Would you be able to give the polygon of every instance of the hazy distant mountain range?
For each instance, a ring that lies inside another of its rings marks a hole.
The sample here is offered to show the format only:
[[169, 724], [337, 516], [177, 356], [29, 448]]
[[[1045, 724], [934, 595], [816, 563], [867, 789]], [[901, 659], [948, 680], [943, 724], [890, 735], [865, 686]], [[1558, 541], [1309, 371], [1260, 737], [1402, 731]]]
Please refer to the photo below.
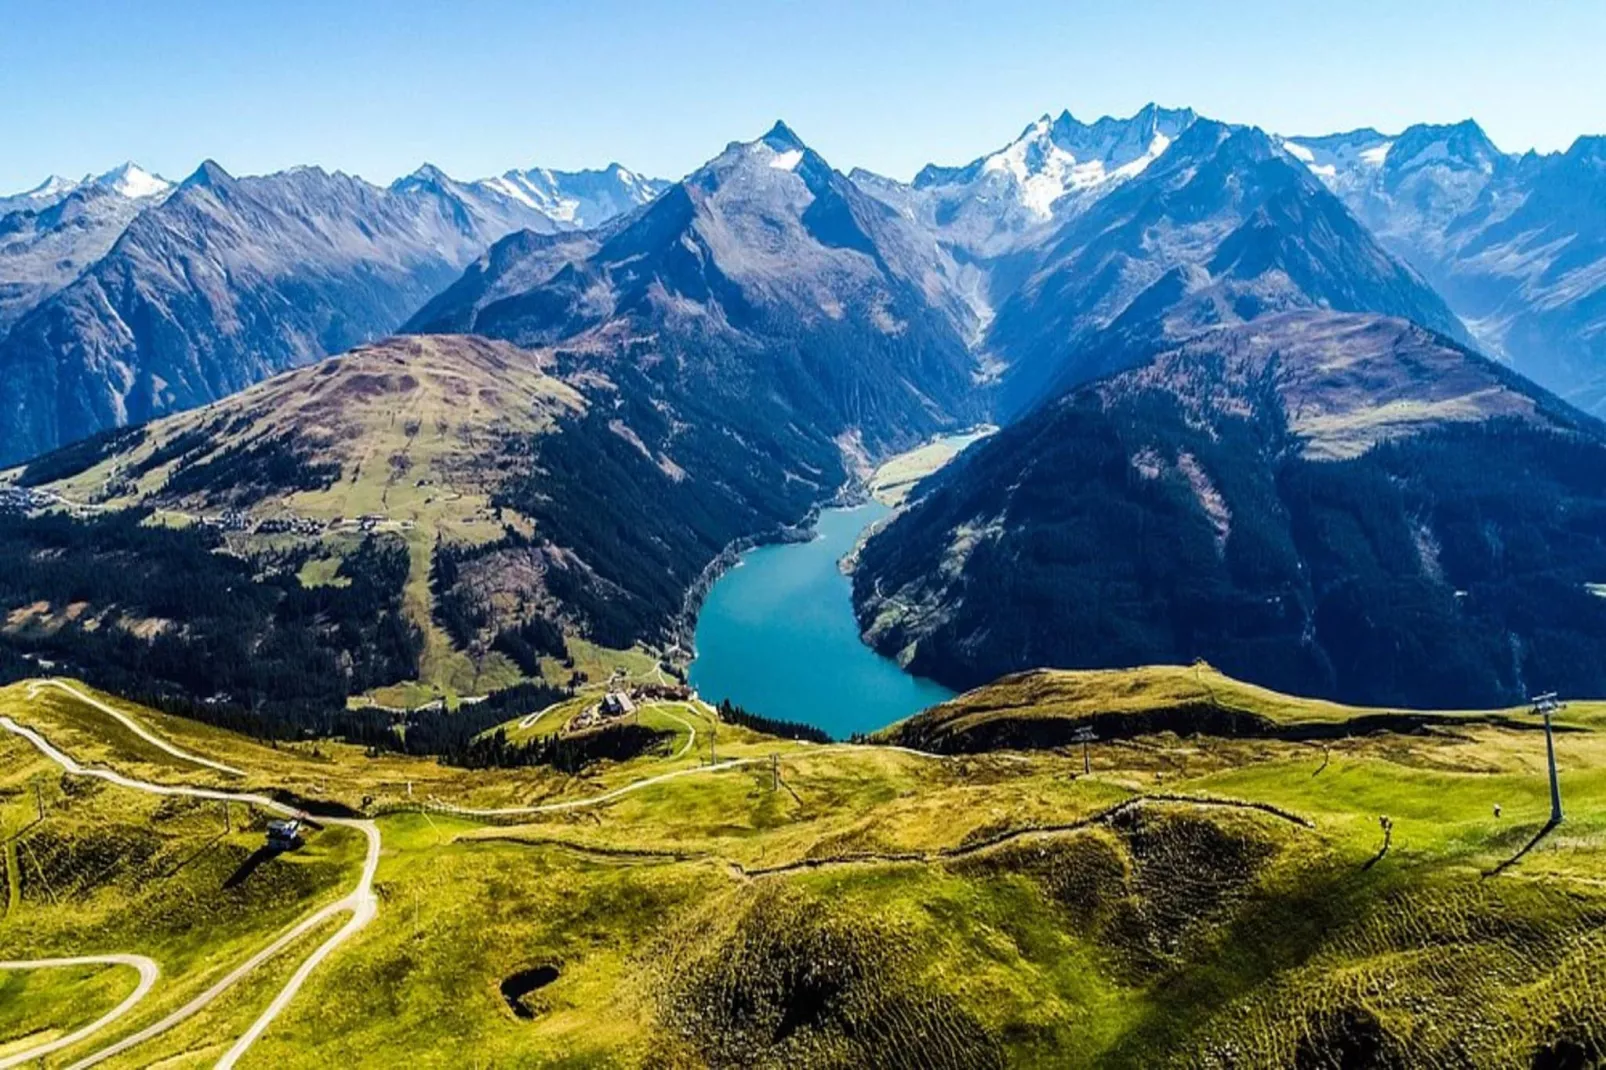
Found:
[[1420, 271], [1465, 322], [1482, 349], [1593, 412], [1606, 412], [1606, 137], [1580, 137], [1564, 154], [1502, 154], [1473, 121], [1450, 126], [1414, 125], [1393, 138], [1367, 129], [1325, 138], [1293, 138], [1283, 144], [1334, 190], [1381, 241]]
[[[438, 345], [386, 349], [387, 363], [429, 358], [432, 381], [472, 390], [493, 340], [497, 368], [528, 352], [546, 390], [574, 393], [530, 432], [500, 370], [476, 394], [496, 430], [465, 425], [462, 406], [412, 417], [399, 453], [393, 427], [366, 422], [278, 435], [263, 413], [235, 427], [222, 407], [77, 446], [30, 466], [29, 482], [87, 481], [111, 502], [208, 508], [369, 510], [373, 457], [391, 457], [385, 489], [471, 480], [503, 528], [500, 538], [436, 527], [427, 620], [464, 651], [527, 644], [536, 619], [609, 646], [671, 642], [707, 569], [734, 545], [788, 534], [878, 459], [934, 433], [990, 419], [1012, 426], [970, 452], [866, 544], [855, 589], [862, 620], [879, 646], [955, 684], [1026, 666], [1209, 658], [1278, 686], [1378, 702], [1509, 700], [1535, 672], [1593, 687], [1580, 666], [1606, 663], [1606, 601], [1593, 593], [1606, 579], [1606, 441], [1597, 422], [1546, 392], [1599, 402], [1598, 316], [1606, 282], [1597, 141], [1551, 156], [1504, 157], [1471, 125], [1292, 139], [1152, 105], [1125, 119], [1040, 118], [1011, 143], [964, 166], [928, 166], [909, 183], [834, 168], [785, 125], [727, 148], [679, 183], [648, 181], [616, 167], [577, 175], [535, 170], [461, 183], [428, 166], [384, 188], [314, 168], [236, 179], [210, 162], [180, 184], [58, 183], [0, 221], [22, 236], [0, 262], [34, 290], [0, 342], [0, 460], [17, 460], [96, 431], [214, 402], [267, 377], [394, 331], [442, 336]], [[1402, 636], [1428, 633], [1448, 675], [1367, 673]], [[340, 383], [412, 404], [411, 377], [346, 366]], [[276, 381], [272, 398], [303, 413], [325, 380], [312, 373]], [[435, 476], [410, 475], [415, 438], [432, 419]], [[49, 279], [37, 268], [50, 241], [86, 249]], [[1060, 620], [1054, 637], [1019, 632], [1036, 620]]]
[[171, 184], [130, 163], [103, 175], [72, 182], [54, 176], [30, 192], [0, 200], [0, 338], [21, 315], [74, 280], [80, 274], [105, 254], [136, 215], [171, 189]]
[[662, 186], [614, 165], [601, 172], [516, 171], [492, 180], [459, 183], [429, 165], [383, 189], [347, 175], [303, 167], [268, 176], [235, 178], [209, 160], [177, 186], [130, 166], [76, 184], [53, 178], [32, 192], [0, 202], [9, 211], [0, 218], [0, 461], [15, 460], [99, 430], [214, 401], [274, 373], [388, 334], [497, 239], [513, 231], [552, 233], [596, 224], [651, 197]]
[[[1175, 337], [1195, 324], [1302, 305], [1401, 315], [1477, 346], [1589, 409], [1605, 405], [1606, 253], [1600, 138], [1583, 138], [1566, 154], [1503, 155], [1474, 124], [1413, 127], [1392, 138], [1369, 130], [1319, 137], [1276, 137], [1151, 105], [1129, 118], [1080, 122], [1067, 112], [1031, 123], [1015, 141], [964, 166], [926, 166], [909, 184], [854, 170], [847, 181], [893, 208], [923, 259], [922, 303], [959, 330], [1006, 413], [1022, 411], [1059, 388], [1118, 367], [1160, 335]], [[176, 186], [131, 164], [75, 182], [54, 176], [29, 192], [0, 199], [0, 367], [10, 385], [0, 394], [0, 460], [13, 460], [104, 427], [206, 402], [274, 372], [394, 330], [470, 266], [456, 293], [485, 281], [475, 259], [503, 235], [527, 232], [488, 269], [500, 291], [533, 290], [548, 260], [564, 262], [594, 238], [544, 242], [537, 236], [590, 231], [649, 202], [669, 185], [612, 165], [600, 171], [560, 172], [538, 168], [462, 183], [427, 165], [385, 189], [311, 168], [229, 182], [256, 201], [189, 210], [219, 168], [210, 163]]]

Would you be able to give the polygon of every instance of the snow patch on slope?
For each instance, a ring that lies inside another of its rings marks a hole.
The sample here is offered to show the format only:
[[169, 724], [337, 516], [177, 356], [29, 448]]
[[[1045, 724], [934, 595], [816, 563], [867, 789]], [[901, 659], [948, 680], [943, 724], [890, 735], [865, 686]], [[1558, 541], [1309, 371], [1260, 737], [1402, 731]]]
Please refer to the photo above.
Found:
[[666, 187], [668, 183], [638, 175], [615, 163], [604, 170], [569, 172], [535, 168], [524, 171], [514, 170], [482, 182], [485, 187], [517, 201], [562, 224], [587, 230], [651, 200]]
[[776, 154], [769, 162], [769, 166], [775, 169], [789, 171], [794, 171], [803, 158], [803, 152], [799, 149], [794, 149]]
[[172, 188], [172, 183], [145, 170], [132, 162], [128, 162], [117, 168], [100, 176], [95, 182], [129, 199], [139, 199], [163, 195]]

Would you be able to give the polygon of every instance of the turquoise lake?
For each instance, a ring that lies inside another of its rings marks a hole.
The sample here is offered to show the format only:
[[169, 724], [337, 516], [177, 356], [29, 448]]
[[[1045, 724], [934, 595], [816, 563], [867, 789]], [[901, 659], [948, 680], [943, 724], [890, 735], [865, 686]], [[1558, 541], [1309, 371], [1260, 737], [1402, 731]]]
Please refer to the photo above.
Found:
[[881, 656], [861, 641], [851, 605], [851, 581], [837, 567], [866, 527], [891, 512], [887, 506], [874, 502], [855, 507], [822, 511], [815, 540], [762, 547], [748, 552], [713, 585], [702, 607], [695, 632], [696, 657], [690, 665], [689, 680], [705, 700], [715, 704], [726, 698], [756, 714], [819, 726], [836, 738], [878, 729], [953, 695], [934, 682], [906, 674], [895, 661]]

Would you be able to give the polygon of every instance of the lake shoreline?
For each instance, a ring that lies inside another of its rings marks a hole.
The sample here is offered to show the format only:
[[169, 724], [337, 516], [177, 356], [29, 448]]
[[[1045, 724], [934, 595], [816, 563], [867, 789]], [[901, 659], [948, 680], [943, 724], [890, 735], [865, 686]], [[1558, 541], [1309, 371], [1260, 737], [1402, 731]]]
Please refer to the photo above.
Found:
[[[965, 440], [964, 445], [996, 432], [996, 425], [983, 423], [960, 430], [930, 436], [915, 447], [887, 457], [865, 476], [854, 475], [829, 497], [815, 503], [798, 523], [730, 541], [704, 568], [685, 594], [682, 608], [671, 627], [674, 642], [664, 655], [666, 661], [685, 673], [696, 659], [695, 632], [702, 605], [713, 586], [749, 552], [760, 547], [812, 541], [816, 537], [819, 517], [826, 510], [852, 507], [877, 499], [877, 482], [891, 467], [950, 441]], [[923, 472], [921, 478], [938, 470], [949, 458]], [[852, 557], [869, 533], [868, 528], [854, 548]]]
[[864, 642], [852, 602], [848, 570], [864, 537], [898, 511], [874, 491], [890, 464], [899, 463], [900, 503], [913, 483], [946, 463], [987, 430], [936, 437], [889, 460], [874, 472], [856, 479], [811, 511], [806, 521], [763, 539], [748, 540], [723, 552], [705, 573], [687, 607], [697, 606], [685, 646], [687, 679], [707, 702], [727, 700], [766, 717], [812, 725], [839, 739], [874, 731], [953, 696], [951, 691], [932, 680], [911, 674]]

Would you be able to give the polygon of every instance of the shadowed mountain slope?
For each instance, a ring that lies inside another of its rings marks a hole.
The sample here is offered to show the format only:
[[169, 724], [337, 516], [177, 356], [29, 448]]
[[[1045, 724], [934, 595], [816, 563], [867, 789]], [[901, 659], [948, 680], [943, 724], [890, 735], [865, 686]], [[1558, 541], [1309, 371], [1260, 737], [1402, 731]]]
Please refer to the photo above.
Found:
[[918, 671], [960, 688], [1030, 666], [1089, 668], [1206, 659], [1233, 675], [1284, 690], [1370, 704], [1465, 706], [1517, 702], [1531, 689], [1602, 691], [1606, 601], [1594, 593], [1606, 566], [1606, 439], [1599, 424], [1495, 364], [1402, 321], [1324, 313], [1293, 313], [1200, 334], [1131, 371], [1074, 390], [973, 449], [919, 490], [915, 504], [867, 542], [855, 578], [856, 602], [869, 640]]

